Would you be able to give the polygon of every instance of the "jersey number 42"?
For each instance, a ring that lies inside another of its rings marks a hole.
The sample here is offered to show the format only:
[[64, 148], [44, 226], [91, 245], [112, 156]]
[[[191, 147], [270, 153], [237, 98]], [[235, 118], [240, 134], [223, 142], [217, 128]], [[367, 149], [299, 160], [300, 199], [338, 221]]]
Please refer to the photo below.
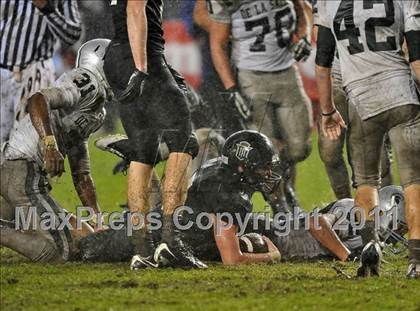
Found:
[[[396, 36], [391, 36], [387, 37], [385, 42], [378, 42], [375, 33], [375, 27], [391, 27], [395, 22], [395, 10], [393, 0], [363, 0], [363, 10], [373, 9], [374, 4], [384, 4], [386, 17], [371, 17], [366, 20], [365, 24], [366, 42], [369, 50], [377, 52], [380, 51], [389, 51], [398, 49], [397, 48]], [[334, 18], [334, 32], [338, 40], [349, 40], [348, 50], [351, 55], [364, 52], [364, 45], [359, 40], [360, 35], [361, 37], [360, 29], [355, 26], [354, 19], [354, 0], [341, 0], [338, 10]], [[345, 30], [340, 29], [344, 19]]]

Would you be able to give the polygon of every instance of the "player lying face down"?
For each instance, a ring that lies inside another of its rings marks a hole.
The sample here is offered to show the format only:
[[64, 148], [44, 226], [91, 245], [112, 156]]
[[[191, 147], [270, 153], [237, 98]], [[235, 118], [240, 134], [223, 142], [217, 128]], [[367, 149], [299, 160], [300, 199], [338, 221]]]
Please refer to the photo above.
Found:
[[[235, 264], [255, 262], [266, 262], [279, 259], [279, 253], [274, 244], [266, 239], [268, 247], [268, 252], [264, 254], [246, 254], [240, 250], [237, 234], [240, 228], [240, 223], [237, 216], [244, 218], [252, 212], [252, 205], [251, 198], [254, 192], [258, 191], [269, 193], [273, 191], [277, 185], [280, 177], [272, 173], [273, 166], [277, 164], [277, 159], [271, 143], [266, 136], [254, 131], [241, 131], [231, 136], [224, 145], [222, 152], [222, 157], [208, 161], [195, 174], [188, 192], [188, 199], [185, 205], [191, 209], [179, 216], [182, 224], [193, 224], [182, 232], [186, 242], [193, 249], [196, 256], [205, 260], [221, 260], [226, 264]], [[299, 234], [312, 239], [309, 243], [319, 244], [318, 240], [341, 260], [345, 260], [350, 253], [331, 229], [328, 223], [321, 217], [319, 221], [320, 230], [314, 230], [312, 218], [309, 227], [310, 232], [303, 234], [304, 230], [300, 228], [294, 238], [300, 238]], [[199, 226], [198, 219], [203, 212], [210, 216], [212, 223], [204, 228]], [[113, 144], [114, 148], [120, 148], [119, 154], [128, 154], [127, 150], [120, 150], [125, 145], [120, 142]], [[232, 219], [233, 223], [229, 226], [223, 226], [226, 221], [222, 215]], [[151, 230], [153, 236], [159, 236], [159, 230]], [[96, 261], [98, 257], [105, 258], [92, 253], [91, 258]], [[289, 239], [284, 238], [278, 241], [288, 244]], [[262, 233], [270, 234], [271, 230], [265, 229]], [[300, 257], [310, 258], [315, 256], [304, 255]], [[155, 212], [159, 213], [159, 208], [155, 208]]]
[[71, 251], [72, 239], [69, 229], [59, 230], [42, 230], [39, 225], [43, 214], [53, 214], [56, 221], [64, 211], [49, 193], [51, 189], [48, 177], [61, 176], [64, 172], [64, 157], [68, 156], [73, 182], [82, 204], [96, 212], [101, 211], [97, 202], [95, 187], [90, 172], [90, 162], [87, 144], [89, 136], [102, 126], [105, 116], [104, 103], [112, 94], [103, 73], [103, 58], [110, 40], [102, 39], [95, 39], [84, 44], [79, 50], [75, 69], [61, 76], [56, 82], [56, 86], [41, 90], [28, 99], [28, 113], [17, 121], [2, 155], [3, 161], [1, 165], [2, 176], [1, 181], [1, 196], [4, 201], [1, 207], [1, 219], [7, 222], [14, 222], [17, 208], [27, 217], [32, 207], [36, 209], [35, 217], [31, 220], [38, 229], [23, 231], [10, 229], [10, 226], [1, 226], [1, 245], [9, 247], [34, 260], [47, 261], [55, 259], [67, 259]]

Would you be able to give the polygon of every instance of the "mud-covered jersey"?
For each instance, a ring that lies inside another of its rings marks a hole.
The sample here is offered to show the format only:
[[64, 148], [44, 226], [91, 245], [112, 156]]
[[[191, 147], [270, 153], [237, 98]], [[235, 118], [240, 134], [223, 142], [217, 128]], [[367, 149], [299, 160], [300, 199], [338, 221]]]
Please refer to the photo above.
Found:
[[219, 0], [208, 0], [208, 10], [211, 17], [218, 22], [231, 24], [232, 44], [232, 58], [236, 67], [240, 69], [244, 69], [268, 72], [283, 70], [290, 67], [295, 63], [292, 54], [288, 48], [293, 33], [295, 32], [297, 19], [293, 3], [289, 0], [233, 0], [229, 1]]
[[418, 104], [415, 85], [410, 73], [410, 68], [403, 55], [402, 48], [404, 33], [413, 30], [420, 30], [420, 2], [416, 0], [373, 0], [353, 1], [343, 0], [339, 1], [317, 0], [318, 17], [316, 23], [330, 29], [336, 41], [336, 46], [339, 56], [344, 87], [351, 103], [355, 105], [363, 120], [395, 107], [407, 104]]
[[[163, 0], [148, 0], [146, 6], [147, 28], [147, 52], [149, 55], [162, 54], [164, 53], [164, 44], [162, 20], [163, 8]], [[127, 0], [109, 0], [110, 2], [112, 15], [114, 26], [114, 37], [113, 41], [122, 42], [128, 42], [129, 40], [127, 26]]]
[[[184, 232], [185, 236], [185, 242], [190, 245], [196, 255], [200, 258], [206, 260], [220, 260], [220, 255], [213, 234], [213, 228], [208, 221], [208, 217], [200, 217], [200, 215], [210, 214], [217, 215], [223, 220], [229, 222], [229, 217], [234, 224], [239, 225], [239, 222], [244, 220], [247, 214], [252, 211], [252, 204], [251, 199], [253, 192], [244, 188], [241, 183], [237, 181], [222, 163], [220, 158], [216, 158], [208, 161], [194, 174], [191, 185], [188, 191], [188, 197], [185, 205], [191, 208], [194, 213], [184, 213], [183, 222], [187, 223], [190, 221], [193, 225], [190, 229]], [[199, 223], [205, 226], [198, 226]]]
[[[97, 74], [84, 68], [78, 68], [64, 74], [56, 81], [55, 86], [44, 89], [38, 92], [43, 95], [49, 109], [50, 124], [54, 135], [61, 153], [64, 157], [73, 146], [78, 146], [85, 143], [90, 135], [101, 127], [104, 121], [105, 115], [104, 105], [109, 91], [103, 79]], [[37, 162], [41, 167], [43, 164], [43, 146], [38, 134], [31, 121], [30, 115], [28, 114], [23, 118], [16, 122], [13, 129], [5, 150], [5, 157], [10, 160], [21, 159], [25, 159]]]

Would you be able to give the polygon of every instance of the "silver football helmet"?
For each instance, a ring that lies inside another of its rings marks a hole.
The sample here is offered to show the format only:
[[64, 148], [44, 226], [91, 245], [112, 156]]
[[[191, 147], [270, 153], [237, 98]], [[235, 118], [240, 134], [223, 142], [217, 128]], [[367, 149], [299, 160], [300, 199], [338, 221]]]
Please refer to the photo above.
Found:
[[108, 46], [111, 40], [107, 39], [95, 39], [88, 41], [81, 46], [78, 51], [76, 61], [76, 67], [79, 68], [79, 67], [84, 68], [95, 71], [100, 73], [103, 78], [104, 76], [103, 69], [105, 53]]
[[405, 215], [405, 211], [404, 196], [402, 188], [398, 186], [391, 185], [381, 188], [379, 191], [379, 205], [380, 209], [379, 218], [379, 228], [378, 232], [382, 241], [389, 243], [401, 242], [405, 245], [407, 245], [407, 240], [403, 237], [408, 230]]

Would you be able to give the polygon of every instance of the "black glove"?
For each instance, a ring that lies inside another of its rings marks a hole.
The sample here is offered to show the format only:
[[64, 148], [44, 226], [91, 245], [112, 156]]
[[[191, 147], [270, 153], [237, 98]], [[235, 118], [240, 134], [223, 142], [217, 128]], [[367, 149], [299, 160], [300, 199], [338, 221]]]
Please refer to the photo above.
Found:
[[148, 74], [138, 70], [139, 69], [135, 69], [129, 80], [125, 89], [120, 95], [117, 99], [120, 103], [130, 102], [139, 97], [142, 93], [144, 86], [145, 81], [148, 76]]
[[176, 70], [170, 65], [168, 65], [168, 69], [169, 69], [175, 81], [180, 89], [185, 93], [189, 92], [188, 91], [188, 89], [184, 76]]
[[306, 37], [304, 37], [299, 40], [296, 44], [292, 44], [291, 47], [292, 52], [295, 60], [299, 62], [301, 60], [305, 61], [309, 58], [312, 48], [311, 44]]
[[241, 118], [245, 122], [249, 120], [251, 115], [251, 113], [248, 105], [245, 100], [241, 95], [236, 87], [237, 86], [235, 86], [226, 90], [228, 93], [228, 104], [229, 106], [234, 108], [237, 112], [237, 116]]

